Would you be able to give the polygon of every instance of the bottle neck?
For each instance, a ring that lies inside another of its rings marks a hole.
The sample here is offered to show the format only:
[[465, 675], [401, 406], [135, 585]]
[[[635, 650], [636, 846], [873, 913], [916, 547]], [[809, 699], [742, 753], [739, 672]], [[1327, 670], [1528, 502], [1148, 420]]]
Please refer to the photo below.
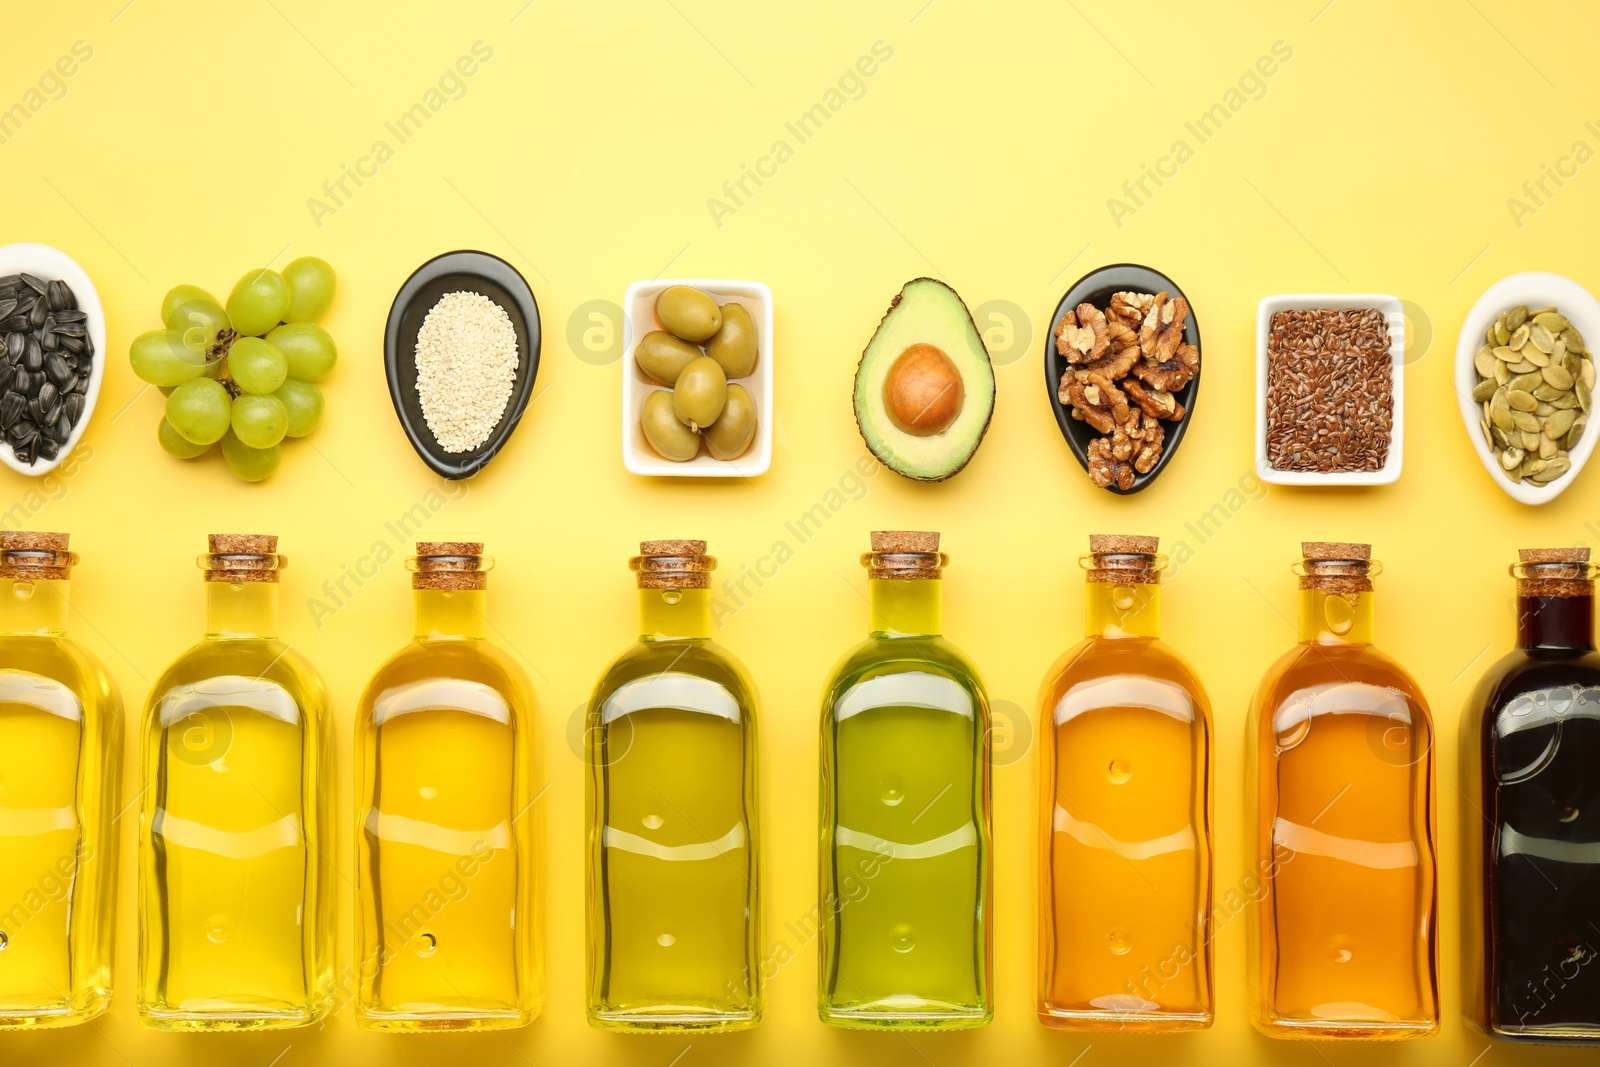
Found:
[[206, 634], [208, 638], [223, 640], [273, 638], [278, 637], [279, 591], [277, 582], [246, 581], [242, 582], [206, 581]]
[[63, 579], [32, 579], [0, 578], [0, 633], [11, 635], [29, 634], [59, 636], [65, 633], [68, 607], [68, 582]]
[[1137, 583], [1123, 584], [1092, 580], [1086, 583], [1086, 626], [1088, 636], [1107, 638], [1159, 638], [1160, 616], [1160, 586], [1154, 583]]
[[641, 639], [645, 641], [684, 640], [702, 640], [710, 638], [710, 590], [703, 588], [673, 589], [640, 588], [638, 592], [639, 596]]
[[462, 590], [414, 589], [414, 633], [418, 641], [465, 640], [479, 640], [484, 637], [486, 590]]
[[1590, 650], [1594, 649], [1593, 595], [1571, 596], [1519, 596], [1517, 600], [1518, 642], [1523, 649], [1559, 649]]
[[942, 634], [942, 579], [909, 579], [869, 578], [870, 629], [874, 635], [897, 636], [929, 636]]
[[1301, 642], [1319, 644], [1371, 644], [1373, 640], [1373, 593], [1369, 591], [1353, 593], [1336, 593], [1318, 589], [1301, 589], [1300, 593], [1299, 616], [1299, 636]]

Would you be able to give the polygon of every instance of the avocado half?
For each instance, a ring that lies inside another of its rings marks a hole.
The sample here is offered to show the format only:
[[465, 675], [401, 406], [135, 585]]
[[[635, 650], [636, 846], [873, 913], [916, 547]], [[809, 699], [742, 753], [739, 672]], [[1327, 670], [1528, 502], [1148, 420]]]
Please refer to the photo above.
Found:
[[[938, 280], [921, 276], [906, 283], [894, 299], [862, 354], [854, 385], [854, 409], [859, 430], [867, 447], [880, 462], [903, 477], [930, 482], [942, 481], [961, 471], [975, 454], [988, 428], [994, 407], [995, 381], [991, 360], [967, 307], [952, 288]], [[893, 374], [896, 397], [913, 397], [909, 413], [902, 402], [896, 421], [884, 389]], [[907, 415], [932, 410], [933, 425], [907, 429]], [[930, 384], [908, 379], [924, 373], [948, 375], [953, 366], [957, 379]], [[929, 346], [943, 354], [948, 364], [928, 352]]]

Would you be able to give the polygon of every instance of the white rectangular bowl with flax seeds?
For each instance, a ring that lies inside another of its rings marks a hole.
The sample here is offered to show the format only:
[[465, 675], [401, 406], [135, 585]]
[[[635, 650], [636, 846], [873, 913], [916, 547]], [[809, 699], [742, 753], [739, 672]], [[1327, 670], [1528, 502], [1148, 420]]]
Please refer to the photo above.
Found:
[[[771, 466], [773, 430], [773, 300], [770, 288], [763, 282], [732, 280], [664, 279], [635, 282], [627, 288], [623, 305], [625, 326], [622, 378], [622, 447], [625, 469], [634, 474], [667, 477], [754, 477], [766, 473]], [[646, 441], [639, 420], [648, 393], [663, 388], [641, 372], [634, 358], [634, 347], [646, 333], [662, 328], [655, 314], [655, 301], [662, 291], [677, 284], [705, 291], [720, 305], [732, 302], [744, 305], [756, 327], [758, 352], [756, 368], [748, 377], [736, 380], [749, 391], [757, 413], [755, 436], [747, 451], [735, 460], [719, 460], [708, 455], [703, 447], [697, 457], [682, 463], [663, 458]]]
[[[1405, 318], [1399, 298], [1382, 294], [1282, 294], [1264, 297], [1257, 307], [1255, 467], [1259, 478], [1271, 484], [1302, 486], [1367, 486], [1389, 484], [1399, 479], [1403, 460], [1403, 389], [1405, 346]], [[1282, 311], [1310, 311], [1319, 309], [1342, 310], [1376, 309], [1385, 319], [1389, 336], [1392, 408], [1389, 444], [1384, 464], [1376, 470], [1314, 471], [1277, 469], [1271, 465], [1268, 448], [1269, 339], [1273, 317]]]

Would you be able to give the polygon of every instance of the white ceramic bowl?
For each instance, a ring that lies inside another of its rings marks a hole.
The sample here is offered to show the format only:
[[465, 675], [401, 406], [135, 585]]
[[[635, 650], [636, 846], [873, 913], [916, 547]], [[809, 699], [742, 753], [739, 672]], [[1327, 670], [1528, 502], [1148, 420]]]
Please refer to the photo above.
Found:
[[84, 393], [84, 408], [67, 441], [53, 460], [36, 460], [30, 464], [19, 463], [10, 445], [0, 439], [0, 462], [14, 470], [27, 475], [40, 476], [54, 469], [77, 447], [93, 414], [102, 385], [106, 360], [106, 324], [102, 306], [95, 287], [82, 267], [68, 255], [53, 247], [35, 243], [17, 243], [0, 247], [0, 277], [25, 272], [47, 281], [60, 279], [71, 287], [79, 309], [85, 313], [87, 330], [94, 347], [91, 375]]
[[[1258, 305], [1256, 358], [1257, 368], [1255, 449], [1255, 467], [1260, 480], [1273, 484], [1304, 486], [1367, 486], [1393, 483], [1400, 477], [1403, 461], [1405, 320], [1401, 302], [1397, 297], [1381, 294], [1281, 294], [1263, 298]], [[1375, 308], [1384, 314], [1388, 326], [1393, 379], [1392, 392], [1393, 404], [1390, 445], [1384, 466], [1377, 471], [1317, 472], [1276, 470], [1269, 462], [1266, 443], [1267, 425], [1268, 342], [1272, 317], [1281, 311], [1322, 309], [1350, 309]]]
[[[635, 282], [626, 289], [622, 398], [622, 449], [625, 468], [634, 474], [669, 477], [752, 477], [766, 473], [771, 465], [773, 421], [773, 303], [770, 288], [761, 282], [730, 280], [659, 280]], [[718, 460], [701, 451], [694, 459], [679, 463], [661, 457], [646, 441], [639, 421], [647, 394], [663, 387], [647, 377], [637, 366], [633, 356], [635, 343], [648, 332], [662, 328], [653, 308], [661, 291], [675, 285], [690, 286], [710, 294], [720, 305], [731, 301], [746, 307], [757, 329], [758, 363], [751, 375], [735, 380], [749, 391], [758, 415], [755, 437], [746, 453], [735, 460]]]
[[1541, 488], [1528, 483], [1514, 483], [1505, 476], [1481, 432], [1482, 408], [1470, 395], [1479, 379], [1474, 364], [1475, 354], [1483, 344], [1488, 327], [1504, 311], [1523, 303], [1532, 308], [1554, 305], [1583, 336], [1587, 346], [1600, 342], [1600, 302], [1585, 288], [1567, 277], [1547, 272], [1527, 272], [1509, 276], [1491, 285], [1471, 308], [1463, 324], [1456, 351], [1455, 384], [1460, 410], [1469, 440], [1493, 482], [1519, 502], [1534, 506], [1552, 501], [1566, 489], [1586, 464], [1600, 431], [1592, 419], [1575, 449], [1570, 450], [1571, 469]]

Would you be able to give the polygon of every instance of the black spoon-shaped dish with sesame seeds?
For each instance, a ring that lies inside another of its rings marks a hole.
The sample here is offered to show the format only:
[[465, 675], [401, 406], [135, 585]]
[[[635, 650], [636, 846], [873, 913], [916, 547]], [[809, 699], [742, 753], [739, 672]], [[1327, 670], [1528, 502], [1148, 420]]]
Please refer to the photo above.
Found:
[[[541, 353], [541, 327], [538, 306], [526, 279], [503, 259], [480, 251], [462, 250], [439, 255], [420, 266], [399, 289], [387, 319], [384, 351], [387, 382], [399, 422], [416, 452], [432, 471], [447, 479], [465, 479], [478, 473], [504, 447], [523, 418], [532, 397]], [[508, 403], [486, 441], [467, 452], [447, 453], [436, 439], [425, 418], [418, 391], [416, 353], [418, 333], [428, 313], [445, 293], [477, 292], [502, 307], [517, 334], [518, 358]]]
[[[1056, 334], [1064, 316], [1086, 302], [1104, 310], [1115, 293], [1126, 292], [1146, 294], [1168, 293], [1173, 299], [1185, 296], [1175, 283], [1159, 272], [1143, 265], [1124, 263], [1101, 267], [1080, 278], [1060, 299], [1045, 335], [1044, 370], [1048, 400], [1068, 447], [1087, 473], [1090, 469], [1090, 447], [1095, 440], [1105, 435], [1087, 422], [1073, 417], [1071, 406], [1058, 400], [1059, 381], [1071, 364], [1058, 352]], [[1199, 369], [1182, 387], [1172, 392], [1173, 397], [1186, 411], [1180, 419], [1159, 422], [1164, 432], [1161, 454], [1147, 473], [1135, 473], [1130, 487], [1124, 489], [1115, 484], [1105, 487], [1111, 492], [1126, 496], [1143, 490], [1158, 477], [1174, 457], [1195, 412], [1204, 358], [1197, 318], [1191, 306], [1183, 331], [1182, 341], [1200, 351]]]

